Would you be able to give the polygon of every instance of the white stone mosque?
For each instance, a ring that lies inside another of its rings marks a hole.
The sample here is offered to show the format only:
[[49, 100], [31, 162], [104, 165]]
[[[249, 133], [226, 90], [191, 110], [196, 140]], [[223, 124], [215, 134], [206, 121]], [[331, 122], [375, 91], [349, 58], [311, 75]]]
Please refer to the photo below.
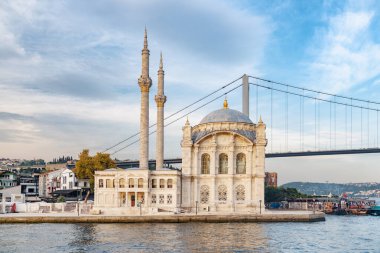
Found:
[[144, 46], [142, 53], [142, 72], [138, 82], [141, 92], [140, 135], [140, 153], [139, 168], [124, 169], [114, 168], [95, 172], [95, 209], [105, 214], [113, 214], [126, 215], [142, 213], [149, 214], [160, 212], [176, 212], [221, 213], [246, 212], [257, 213], [264, 210], [264, 179], [266, 136], [266, 127], [261, 118], [257, 124], [253, 123], [248, 116], [236, 110], [230, 109], [225, 99], [223, 108], [212, 112], [205, 116], [198, 125], [191, 126], [188, 119], [183, 127], [183, 135], [181, 143], [182, 151], [182, 170], [164, 168], [164, 107], [166, 100], [164, 93], [164, 75], [162, 54], [158, 72], [158, 92], [155, 98], [157, 110], [156, 170], [148, 170], [149, 131], [149, 93], [152, 83], [149, 73], [149, 55], [147, 33], [145, 29]]

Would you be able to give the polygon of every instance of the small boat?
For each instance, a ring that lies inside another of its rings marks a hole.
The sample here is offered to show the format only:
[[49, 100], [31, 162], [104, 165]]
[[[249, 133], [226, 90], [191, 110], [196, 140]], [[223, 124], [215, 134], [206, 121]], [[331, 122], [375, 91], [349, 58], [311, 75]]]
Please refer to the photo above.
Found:
[[373, 206], [372, 208], [371, 206], [371, 210], [370, 208], [368, 213], [371, 215], [376, 216], [380, 216], [380, 206]]

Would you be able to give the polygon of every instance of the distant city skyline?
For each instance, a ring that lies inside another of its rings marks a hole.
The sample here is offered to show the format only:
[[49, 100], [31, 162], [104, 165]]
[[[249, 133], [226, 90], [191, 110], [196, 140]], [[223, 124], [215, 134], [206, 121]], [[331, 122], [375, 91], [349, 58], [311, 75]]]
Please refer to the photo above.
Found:
[[[379, 3], [375, 1], [269, 1], [193, 1], [189, 2], [167, 1], [99, 1], [88, 2], [66, 1], [62, 2], [42, 1], [4, 1], [0, 3], [0, 32], [3, 38], [0, 48], [0, 87], [2, 91], [0, 107], [0, 156], [12, 158], [42, 158], [48, 161], [60, 155], [76, 157], [85, 148], [89, 148], [92, 153], [99, 152], [137, 132], [139, 128], [139, 91], [137, 80], [140, 74], [144, 27], [148, 28], [149, 46], [151, 55], [150, 72], [153, 84], [150, 100], [151, 123], [155, 123], [156, 111], [152, 94], [156, 93], [159, 56], [162, 50], [164, 61], [166, 93], [168, 100], [165, 106], [166, 116], [245, 73], [269, 79], [344, 95], [377, 101], [380, 96], [380, 35], [377, 30], [380, 24]], [[291, 181], [330, 182], [380, 182], [380, 171], [375, 170], [380, 161], [377, 154], [365, 155], [267, 159], [266, 171], [278, 171], [279, 185]], [[168, 127], [165, 140], [165, 157], [180, 157], [180, 137], [185, 118]], [[195, 125], [209, 112], [222, 107], [221, 99], [189, 116], [190, 124]], [[138, 143], [118, 153], [115, 157], [119, 159], [138, 159]], [[227, 96], [231, 108], [241, 110], [240, 91]], [[151, 135], [150, 157], [155, 158], [155, 136]], [[251, 119], [256, 120], [255, 103], [251, 102]], [[262, 114], [265, 123], [269, 115]]]

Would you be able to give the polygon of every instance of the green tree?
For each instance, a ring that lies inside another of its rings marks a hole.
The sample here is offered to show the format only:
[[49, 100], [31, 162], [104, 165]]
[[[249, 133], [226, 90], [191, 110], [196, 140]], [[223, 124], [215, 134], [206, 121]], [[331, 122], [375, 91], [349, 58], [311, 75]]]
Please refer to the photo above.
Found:
[[90, 156], [89, 151], [88, 149], [84, 149], [79, 155], [79, 159], [76, 163], [76, 164], [74, 172], [77, 178], [82, 179], [89, 179], [90, 181], [90, 185], [92, 192], [94, 188], [94, 177], [95, 171], [101, 171], [109, 168], [113, 168], [116, 166], [114, 161], [111, 159], [110, 154], [102, 153], [98, 153], [94, 156]]
[[308, 196], [305, 194], [303, 194], [299, 192], [296, 188], [284, 188], [280, 187], [278, 188], [270, 187], [266, 187], [265, 190], [265, 202], [278, 202], [283, 201], [287, 199], [305, 198]]

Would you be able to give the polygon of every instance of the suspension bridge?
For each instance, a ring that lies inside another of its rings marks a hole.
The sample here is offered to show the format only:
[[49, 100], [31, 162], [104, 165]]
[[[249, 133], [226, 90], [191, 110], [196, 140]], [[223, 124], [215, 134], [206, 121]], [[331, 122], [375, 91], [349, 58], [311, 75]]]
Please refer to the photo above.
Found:
[[[242, 89], [242, 108], [256, 123], [261, 115], [265, 115], [265, 123], [267, 127], [267, 136], [268, 142], [266, 158], [309, 156], [353, 154], [380, 153], [379, 142], [379, 114], [380, 102], [373, 101], [315, 90], [265, 79], [258, 77], [244, 75], [222, 86], [169, 115], [165, 119], [165, 127], [170, 125], [190, 115], [229, 94], [235, 93]], [[103, 151], [114, 155], [138, 143], [139, 139], [139, 131], [109, 147]], [[139, 161], [118, 162], [119, 167], [139, 167]], [[174, 159], [165, 159], [164, 163], [168, 166], [183, 162], [179, 157]], [[253, 100], [254, 111], [249, 114], [249, 99]], [[155, 167], [155, 160], [149, 160], [150, 169]], [[150, 129], [154, 128], [155, 124], [151, 124]], [[156, 132], [152, 130], [150, 135]]]

